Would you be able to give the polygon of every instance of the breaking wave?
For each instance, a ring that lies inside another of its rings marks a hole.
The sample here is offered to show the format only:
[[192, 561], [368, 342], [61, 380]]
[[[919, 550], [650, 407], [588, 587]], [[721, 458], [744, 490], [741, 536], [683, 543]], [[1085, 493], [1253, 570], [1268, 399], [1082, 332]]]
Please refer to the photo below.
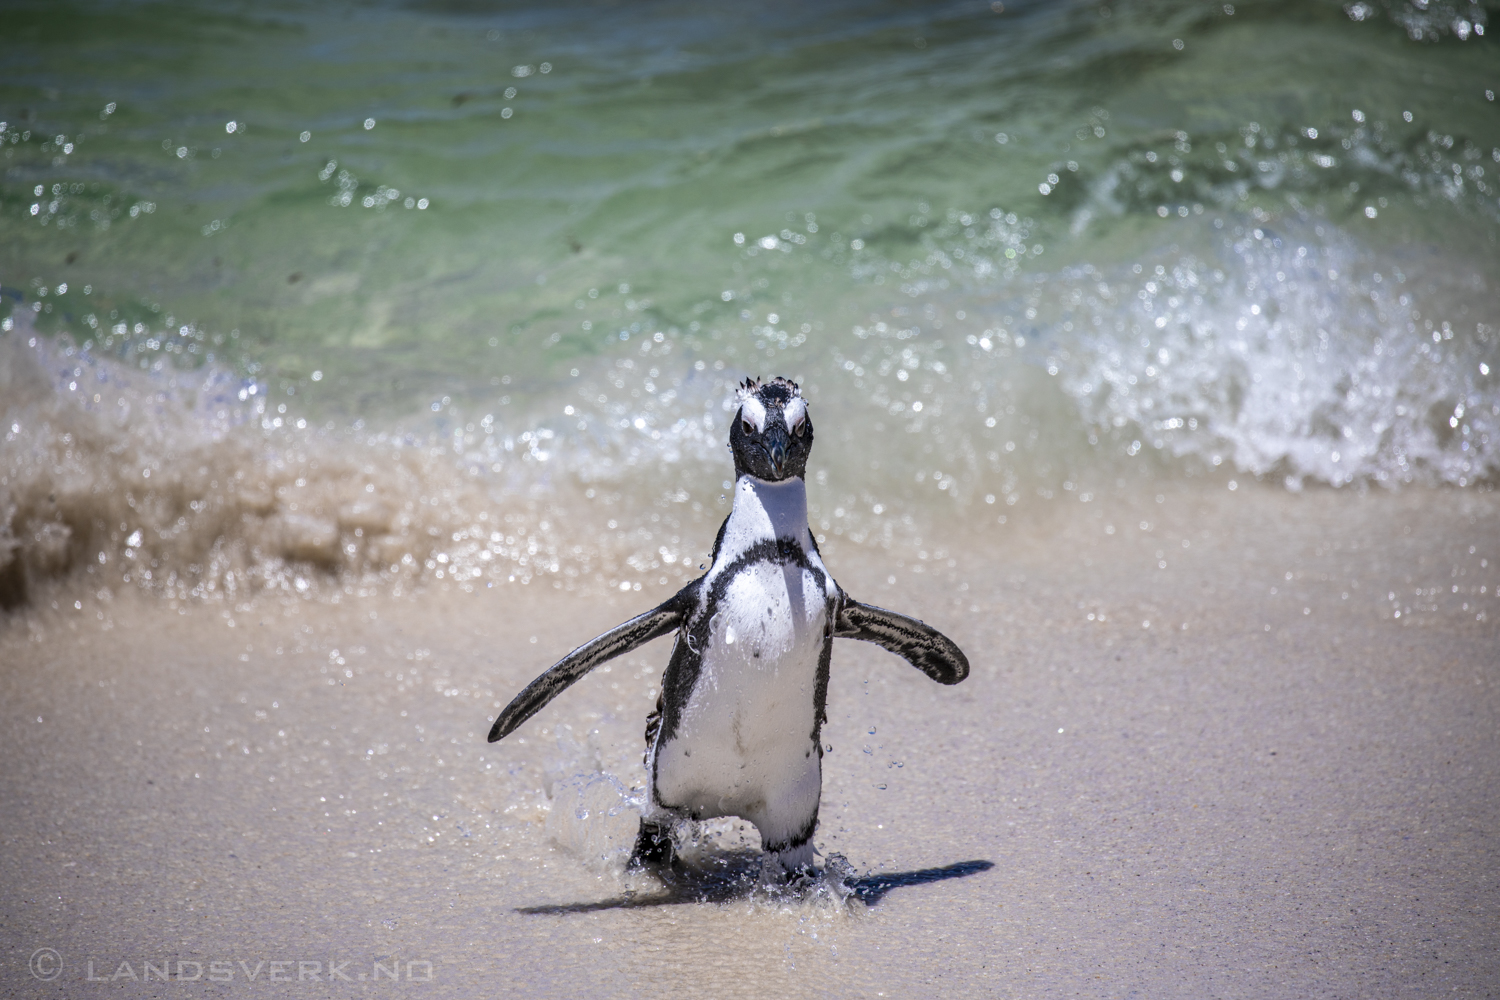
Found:
[[[1319, 226], [1303, 238], [1267, 228], [1240, 229], [1225, 243], [1223, 262], [1181, 256], [1124, 287], [1125, 301], [1108, 324], [1096, 315], [1083, 325], [1075, 362], [1059, 375], [1089, 424], [1143, 447], [1263, 476], [1278, 476], [1294, 490], [1308, 480], [1340, 486], [1358, 482], [1467, 485], [1494, 480], [1500, 469], [1499, 329], [1475, 315], [1485, 290], [1469, 281], [1431, 272], [1420, 263], [1372, 262]], [[1106, 295], [1075, 275], [1074, 295]]]
[[[880, 392], [901, 392], [910, 372], [963, 373], [945, 399], [958, 424], [967, 424], [981, 455], [976, 494], [998, 485], [1012, 499], [1026, 484], [1002, 459], [1028, 450], [1085, 477], [1144, 455], [1158, 458], [1153, 475], [1187, 474], [1213, 468], [1275, 479], [1296, 490], [1304, 484], [1492, 484], [1500, 470], [1500, 322], [1485, 275], [1427, 247], [1411, 247], [1378, 256], [1310, 212], [1264, 224], [1245, 214], [1199, 214], [1169, 230], [1178, 241], [1130, 266], [1071, 265], [1051, 272], [1005, 273], [1015, 247], [1025, 254], [1028, 222], [994, 211], [988, 216], [951, 213], [947, 230], [930, 240], [925, 259], [895, 267], [911, 300], [942, 303], [951, 326], [975, 328], [949, 347], [917, 334], [932, 327], [933, 307], [907, 307], [908, 321], [855, 329], [858, 336], [910, 339], [894, 351], [852, 351], [847, 367]], [[1068, 400], [1062, 407], [1048, 399], [1047, 381]]]
[[[669, 584], [702, 554], [678, 555], [677, 519], [668, 514], [606, 531], [593, 530], [599, 508], [609, 509], [621, 499], [604, 477], [553, 476], [549, 428], [504, 435], [489, 418], [445, 432], [368, 431], [364, 426], [313, 425], [270, 398], [266, 385], [208, 366], [195, 371], [143, 370], [33, 335], [24, 326], [0, 340], [0, 398], [5, 399], [0, 455], [0, 606], [16, 607], [57, 578], [82, 573], [99, 587], [135, 586], [175, 600], [240, 600], [265, 591], [339, 600], [340, 593], [373, 587], [401, 589], [419, 581], [444, 581], [464, 588], [536, 580], [570, 588], [581, 580], [627, 589]], [[678, 493], [660, 501], [664, 507], [688, 499]], [[620, 465], [633, 459], [627, 440]]]

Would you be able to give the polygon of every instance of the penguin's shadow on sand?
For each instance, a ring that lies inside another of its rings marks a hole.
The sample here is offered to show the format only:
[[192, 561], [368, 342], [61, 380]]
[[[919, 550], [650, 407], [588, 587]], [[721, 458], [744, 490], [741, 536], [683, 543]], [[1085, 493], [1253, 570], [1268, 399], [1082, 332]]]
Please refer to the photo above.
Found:
[[743, 868], [727, 871], [689, 869], [672, 872], [663, 878], [663, 890], [646, 894], [628, 894], [598, 901], [517, 907], [516, 912], [532, 915], [555, 915], [671, 905], [733, 902], [762, 894], [772, 900], [788, 901], [833, 896], [859, 901], [868, 906], [877, 905], [894, 889], [918, 886], [974, 875], [992, 869], [995, 863], [987, 860], [969, 860], [943, 866], [902, 872], [875, 874], [839, 880], [827, 873], [822, 873], [810, 883], [767, 891], [760, 883], [756, 872]]

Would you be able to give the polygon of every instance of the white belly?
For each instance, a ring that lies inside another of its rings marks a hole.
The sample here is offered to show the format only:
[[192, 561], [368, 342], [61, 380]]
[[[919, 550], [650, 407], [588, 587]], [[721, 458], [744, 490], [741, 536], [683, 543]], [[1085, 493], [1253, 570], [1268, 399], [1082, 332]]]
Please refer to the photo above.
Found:
[[726, 591], [712, 620], [699, 674], [674, 735], [657, 748], [654, 779], [656, 799], [664, 805], [689, 811], [697, 819], [736, 815], [755, 823], [766, 843], [781, 842], [796, 834], [816, 811], [820, 794], [820, 759], [813, 737], [816, 721], [815, 691], [819, 664], [826, 638], [829, 597], [816, 574], [797, 567], [762, 563], [738, 573]]

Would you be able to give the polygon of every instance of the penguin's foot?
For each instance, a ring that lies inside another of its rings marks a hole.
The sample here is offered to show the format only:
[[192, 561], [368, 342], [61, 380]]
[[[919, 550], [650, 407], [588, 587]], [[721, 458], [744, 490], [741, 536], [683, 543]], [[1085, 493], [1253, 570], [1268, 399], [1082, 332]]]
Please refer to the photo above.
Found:
[[797, 845], [772, 852], [772, 856], [785, 874], [789, 883], [801, 874], [815, 872], [814, 849], [810, 839]]
[[801, 900], [819, 895], [823, 881], [822, 872], [811, 865], [786, 869], [773, 855], [763, 857], [759, 879], [759, 889], [770, 898], [782, 900]]
[[809, 841], [795, 847], [769, 851], [761, 857], [760, 885], [774, 893], [786, 891], [798, 893], [818, 880], [819, 874], [814, 862], [814, 849]]
[[815, 886], [819, 882], [821, 874], [818, 870], [811, 866], [794, 869], [784, 871], [782, 875], [782, 884], [783, 888], [794, 893], [800, 893]]
[[640, 825], [637, 839], [627, 866], [627, 870], [638, 870], [648, 868], [659, 870], [669, 868], [674, 864], [675, 858], [670, 829], [668, 825], [651, 822], [643, 818]]

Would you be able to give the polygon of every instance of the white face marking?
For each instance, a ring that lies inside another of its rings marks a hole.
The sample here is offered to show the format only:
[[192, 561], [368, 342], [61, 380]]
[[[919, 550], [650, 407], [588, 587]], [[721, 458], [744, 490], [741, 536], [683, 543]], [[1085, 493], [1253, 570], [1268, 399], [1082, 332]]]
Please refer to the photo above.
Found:
[[757, 398], [749, 397], [743, 402], [740, 412], [740, 419], [750, 424], [757, 434], [764, 431], [767, 418], [767, 412], [763, 404]]
[[794, 397], [786, 406], [784, 410], [784, 418], [788, 431], [795, 433], [797, 426], [806, 418], [806, 403], [801, 397]]

